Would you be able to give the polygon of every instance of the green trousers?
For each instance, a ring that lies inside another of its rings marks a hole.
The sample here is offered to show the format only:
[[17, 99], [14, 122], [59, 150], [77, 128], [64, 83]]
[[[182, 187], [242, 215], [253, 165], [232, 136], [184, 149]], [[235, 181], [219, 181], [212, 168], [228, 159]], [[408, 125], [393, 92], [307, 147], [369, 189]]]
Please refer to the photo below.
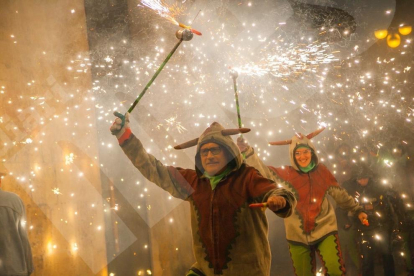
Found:
[[290, 253], [294, 268], [295, 274], [298, 276], [314, 276], [316, 273], [316, 252], [319, 256], [325, 269], [324, 275], [337, 276], [345, 275], [345, 269], [340, 248], [338, 236], [336, 233], [328, 236], [318, 243], [310, 246], [306, 245], [300, 245], [289, 242], [288, 241]]
[[192, 270], [188, 270], [190, 271], [185, 275], [188, 276], [199, 276], [199, 274], [198, 274]]
[[192, 267], [188, 272], [186, 275], [187, 276], [205, 276], [202, 272], [197, 269]]

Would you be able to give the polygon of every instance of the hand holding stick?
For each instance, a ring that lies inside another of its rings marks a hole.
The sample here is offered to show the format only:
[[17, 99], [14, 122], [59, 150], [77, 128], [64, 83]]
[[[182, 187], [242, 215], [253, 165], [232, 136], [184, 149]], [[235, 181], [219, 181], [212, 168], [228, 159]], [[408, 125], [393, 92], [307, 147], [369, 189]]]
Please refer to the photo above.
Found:
[[362, 212], [358, 214], [358, 218], [361, 222], [363, 225], [368, 226], [369, 226], [368, 215], [364, 212]]
[[270, 210], [275, 211], [277, 211], [286, 207], [286, 199], [282, 196], [272, 196], [268, 198], [267, 202], [259, 203], [254, 203], [249, 205], [250, 208], [262, 208], [262, 210], [265, 210], [267, 206]]

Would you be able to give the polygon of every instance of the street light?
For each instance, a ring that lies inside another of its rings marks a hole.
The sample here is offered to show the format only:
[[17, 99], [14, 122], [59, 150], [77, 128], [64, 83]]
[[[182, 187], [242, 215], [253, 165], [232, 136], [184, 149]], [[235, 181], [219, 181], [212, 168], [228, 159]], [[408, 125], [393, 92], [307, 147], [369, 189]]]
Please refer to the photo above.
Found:
[[386, 38], [388, 46], [392, 48], [397, 48], [401, 43], [401, 35], [405, 36], [410, 34], [412, 31], [412, 26], [401, 24], [398, 29], [398, 33], [394, 33], [390, 32], [386, 29], [380, 29], [375, 31], [374, 34], [377, 39], [382, 39]]

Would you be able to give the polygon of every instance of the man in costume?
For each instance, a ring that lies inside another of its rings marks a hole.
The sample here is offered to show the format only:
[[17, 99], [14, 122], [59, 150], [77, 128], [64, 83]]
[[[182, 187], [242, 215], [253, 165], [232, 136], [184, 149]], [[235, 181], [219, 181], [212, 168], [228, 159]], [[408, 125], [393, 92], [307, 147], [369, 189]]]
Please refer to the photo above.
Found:
[[337, 224], [334, 209], [327, 199], [327, 195], [331, 196], [341, 208], [357, 215], [361, 222], [367, 219], [366, 215], [355, 201], [337, 182], [325, 165], [319, 163], [315, 148], [310, 139], [320, 133], [323, 129], [305, 136], [301, 134], [296, 135], [290, 140], [269, 143], [273, 145], [289, 145], [289, 151], [291, 166], [284, 166], [277, 168], [264, 165], [251, 148], [242, 138], [238, 138], [238, 146], [245, 155], [247, 164], [256, 168], [265, 176], [288, 189], [294, 194], [297, 200], [297, 205], [291, 217], [285, 219], [286, 236], [296, 275], [315, 275], [316, 269], [315, 253], [317, 252], [323, 264], [326, 275], [345, 275], [345, 269], [342, 258], [337, 231]]
[[191, 221], [193, 240], [193, 246], [196, 262], [192, 267], [187, 275], [249, 275], [266, 276], [270, 274], [270, 249], [267, 237], [268, 223], [263, 211], [248, 208], [250, 203], [266, 202], [271, 210], [281, 217], [287, 217], [291, 215], [296, 202], [292, 193], [277, 187], [272, 181], [260, 175], [257, 170], [244, 164], [240, 151], [229, 135], [240, 133], [244, 129], [227, 130], [217, 123], [211, 124], [200, 137], [175, 147], [181, 149], [197, 145], [197, 153], [195, 157], [195, 170], [169, 166], [165, 166], [151, 155], [147, 153], [140, 141], [131, 132], [127, 112], [125, 125], [122, 127], [122, 119], [116, 118], [110, 130], [117, 138], [124, 152], [143, 176], [175, 197], [188, 201], [191, 208]]

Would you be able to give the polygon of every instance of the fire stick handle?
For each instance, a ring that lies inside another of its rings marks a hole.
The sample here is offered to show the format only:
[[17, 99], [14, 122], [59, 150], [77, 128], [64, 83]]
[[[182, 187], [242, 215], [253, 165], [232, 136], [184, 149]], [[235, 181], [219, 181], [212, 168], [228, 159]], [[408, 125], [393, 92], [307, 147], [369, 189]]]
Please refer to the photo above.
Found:
[[237, 85], [236, 79], [234, 76], [233, 80], [235, 96], [236, 101], [236, 105], [238, 120], [238, 124], [239, 128], [242, 128], [241, 118], [240, 113], [239, 102], [238, 98]]
[[267, 207], [267, 203], [252, 203], [254, 204], [250, 204], [249, 207], [252, 208], [256, 208]]
[[180, 39], [168, 55], [164, 61], [160, 66], [154, 75], [148, 83], [143, 90], [139, 95], [132, 105], [128, 110], [128, 113], [131, 113], [135, 107], [137, 105], [148, 89], [149, 88], [160, 73], [169, 60], [181, 43], [182, 43], [183, 39]]

